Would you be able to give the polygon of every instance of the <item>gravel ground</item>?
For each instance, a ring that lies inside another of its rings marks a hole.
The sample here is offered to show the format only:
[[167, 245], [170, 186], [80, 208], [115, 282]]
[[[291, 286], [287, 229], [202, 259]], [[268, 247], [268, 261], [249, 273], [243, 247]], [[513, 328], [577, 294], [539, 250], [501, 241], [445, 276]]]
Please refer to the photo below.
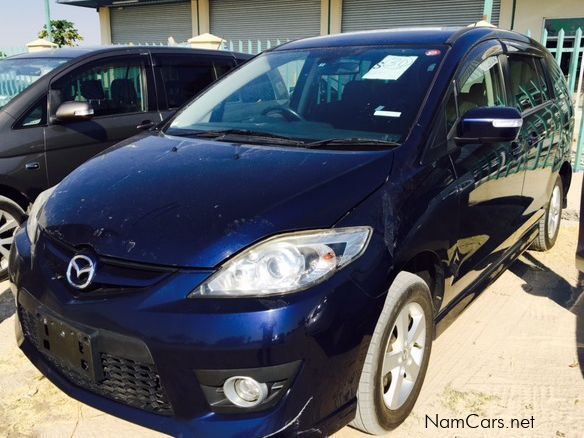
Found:
[[[583, 437], [584, 423], [584, 284], [574, 266], [578, 222], [564, 220], [556, 248], [547, 253], [526, 253], [485, 292], [435, 342], [425, 383], [412, 415], [390, 436], [395, 437], [428, 436]], [[13, 334], [14, 306], [10, 291], [0, 292], [0, 437], [98, 437], [109, 436], [132, 437], [152, 437], [161, 435], [113, 417], [79, 403], [60, 392], [30, 364], [16, 347]], [[426, 418], [452, 419], [463, 418], [470, 414], [476, 414], [473, 424], [485, 419], [500, 419], [508, 426], [512, 418], [526, 421], [527, 428], [511, 429], [485, 428], [435, 428]], [[367, 436], [348, 427], [335, 434], [335, 438], [354, 438]], [[5, 283], [0, 285], [0, 290], [7, 288]]]

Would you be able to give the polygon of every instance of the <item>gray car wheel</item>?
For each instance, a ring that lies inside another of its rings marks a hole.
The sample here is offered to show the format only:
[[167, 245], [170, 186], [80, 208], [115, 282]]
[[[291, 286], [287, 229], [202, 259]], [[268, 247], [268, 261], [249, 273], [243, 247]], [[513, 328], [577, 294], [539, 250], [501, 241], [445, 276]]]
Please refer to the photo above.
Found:
[[9, 253], [14, 239], [14, 234], [19, 226], [25, 218], [25, 213], [20, 206], [10, 199], [2, 196], [0, 196], [0, 280], [4, 280], [7, 276], [8, 272]]
[[425, 281], [418, 276], [408, 272], [400, 272], [390, 288], [371, 340], [360, 380], [357, 397], [358, 401], [356, 416], [351, 425], [369, 434], [380, 435], [395, 428], [404, 421], [411, 411], [419, 394], [427, 369], [433, 337], [433, 310], [431, 294]]
[[540, 219], [538, 226], [539, 228], [539, 233], [537, 237], [533, 242], [530, 249], [538, 251], [546, 251], [550, 249], [554, 246], [558, 236], [560, 227], [564, 195], [564, 191], [561, 178], [558, 176], [554, 185], [547, 205], [546, 206], [544, 214]]

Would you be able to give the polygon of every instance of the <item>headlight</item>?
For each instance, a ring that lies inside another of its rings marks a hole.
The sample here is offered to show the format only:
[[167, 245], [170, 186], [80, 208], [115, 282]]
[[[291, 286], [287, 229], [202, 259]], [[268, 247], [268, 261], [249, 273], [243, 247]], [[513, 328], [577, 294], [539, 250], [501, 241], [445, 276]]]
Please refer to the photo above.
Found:
[[353, 227], [347, 228], [290, 233], [270, 238], [251, 247], [227, 262], [212, 277], [191, 293], [188, 297], [223, 297], [264, 296], [296, 292], [322, 282], [363, 254], [368, 244], [371, 233], [371, 227]]
[[35, 243], [38, 236], [38, 218], [44, 206], [51, 195], [55, 191], [56, 185], [46, 190], [39, 194], [35, 201], [30, 209], [26, 226], [26, 229], [29, 240], [33, 243]]

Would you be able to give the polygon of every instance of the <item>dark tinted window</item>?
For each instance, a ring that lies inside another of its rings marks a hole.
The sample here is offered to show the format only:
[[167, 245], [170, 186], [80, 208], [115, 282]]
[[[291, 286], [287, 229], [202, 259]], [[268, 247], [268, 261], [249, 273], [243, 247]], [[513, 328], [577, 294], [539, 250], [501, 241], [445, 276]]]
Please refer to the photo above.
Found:
[[16, 128], [19, 129], [39, 126], [43, 126], [47, 124], [47, 99], [45, 95], [44, 97], [25, 113], [19, 120], [16, 125]]
[[215, 72], [218, 79], [227, 73], [232, 69], [234, 68], [234, 66], [233, 62], [229, 59], [221, 59], [214, 62], [214, 64]]
[[563, 72], [561, 71], [554, 58], [550, 56], [545, 62], [549, 73], [557, 105], [559, 106], [562, 122], [569, 124], [569, 120], [573, 113], [572, 101], [570, 96]]
[[515, 99], [516, 107], [521, 111], [526, 111], [546, 101], [549, 97], [541, 66], [536, 64], [536, 58], [525, 56], [509, 56], [509, 64], [511, 88], [511, 92]]
[[138, 59], [134, 60], [126, 60], [104, 61], [90, 65], [64, 77], [53, 86], [60, 94], [60, 103], [68, 101], [76, 101], [87, 102], [91, 104], [96, 116], [112, 115], [128, 113], [146, 112], [146, 81], [143, 63]]
[[210, 58], [207, 59], [190, 55], [166, 55], [162, 54], [156, 56], [158, 66], [162, 80], [168, 109], [174, 109], [180, 107], [209, 85], [209, 84], [229, 71], [233, 66], [231, 60], [214, 60]]
[[554, 60], [548, 63], [548, 68], [552, 79], [555, 96], [560, 99], [567, 100], [570, 98], [564, 75]]

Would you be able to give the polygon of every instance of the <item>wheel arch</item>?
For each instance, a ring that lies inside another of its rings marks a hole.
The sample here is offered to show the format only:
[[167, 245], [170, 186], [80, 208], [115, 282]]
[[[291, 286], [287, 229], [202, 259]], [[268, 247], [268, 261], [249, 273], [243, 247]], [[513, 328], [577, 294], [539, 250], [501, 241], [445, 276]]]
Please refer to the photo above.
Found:
[[0, 184], [0, 197], [4, 197], [14, 202], [25, 212], [26, 212], [31, 201], [23, 194], [17, 190], [12, 187], [2, 184]]
[[572, 176], [572, 168], [570, 164], [566, 161], [564, 161], [561, 166], [559, 171], [559, 175], [562, 181], [563, 188], [564, 194], [563, 204], [563, 208], [567, 208], [567, 194], [571, 184]]
[[444, 272], [440, 262], [439, 256], [435, 253], [431, 251], [422, 251], [409, 259], [400, 270], [406, 271], [417, 275], [423, 279], [429, 287], [432, 297], [435, 315], [439, 309], [443, 299], [444, 291]]

